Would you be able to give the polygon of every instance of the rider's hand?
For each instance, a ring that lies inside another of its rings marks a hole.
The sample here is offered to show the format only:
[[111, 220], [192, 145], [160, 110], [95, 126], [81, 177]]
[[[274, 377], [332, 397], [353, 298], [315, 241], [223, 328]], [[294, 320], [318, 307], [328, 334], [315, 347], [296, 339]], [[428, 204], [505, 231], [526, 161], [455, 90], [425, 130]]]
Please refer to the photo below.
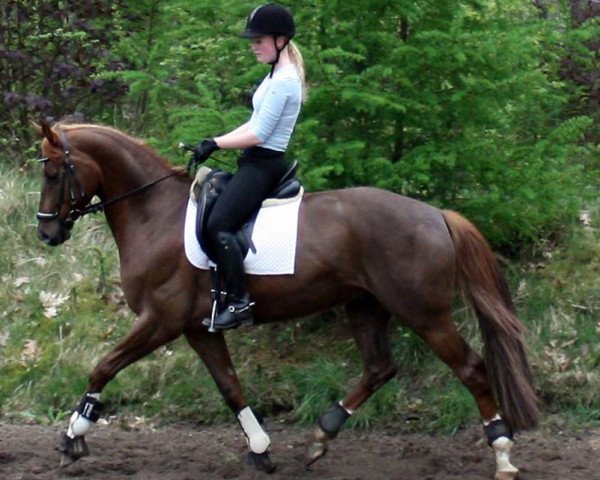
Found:
[[199, 143], [193, 150], [193, 154], [192, 159], [193, 165], [198, 165], [204, 163], [215, 151], [219, 149], [214, 139], [210, 138], [211, 139], [206, 139]]

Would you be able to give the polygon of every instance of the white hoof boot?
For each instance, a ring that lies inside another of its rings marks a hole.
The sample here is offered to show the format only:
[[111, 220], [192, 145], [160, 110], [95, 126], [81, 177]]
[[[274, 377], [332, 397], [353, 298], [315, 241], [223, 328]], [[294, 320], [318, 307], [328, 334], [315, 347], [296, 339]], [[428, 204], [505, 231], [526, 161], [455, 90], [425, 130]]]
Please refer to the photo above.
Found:
[[513, 480], [516, 476], [519, 470], [513, 465], [510, 462], [509, 454], [514, 442], [506, 437], [503, 436], [496, 439], [492, 444], [496, 457], [496, 471], [494, 480]]
[[251, 451], [256, 454], [262, 454], [266, 452], [270, 444], [270, 438], [262, 428], [259, 422], [250, 407], [246, 407], [238, 413], [238, 419], [246, 436], [248, 445]]

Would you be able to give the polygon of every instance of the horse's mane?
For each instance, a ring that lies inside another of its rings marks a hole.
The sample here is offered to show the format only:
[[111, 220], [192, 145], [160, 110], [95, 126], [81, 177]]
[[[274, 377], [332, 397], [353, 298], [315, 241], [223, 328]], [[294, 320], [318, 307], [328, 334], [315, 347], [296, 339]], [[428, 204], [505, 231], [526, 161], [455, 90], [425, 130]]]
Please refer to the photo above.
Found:
[[136, 137], [132, 136], [113, 127], [105, 125], [100, 124], [80, 123], [75, 123], [59, 121], [54, 126], [60, 126], [61, 129], [67, 131], [79, 129], [95, 129], [107, 132], [112, 133], [125, 138], [132, 142], [137, 144], [141, 146], [147, 146], [144, 141]]
[[142, 139], [132, 136], [113, 127], [99, 124], [79, 123], [73, 123], [58, 121], [55, 125], [66, 131], [85, 129], [95, 130], [122, 138], [133, 145], [142, 149], [148, 154], [166, 166], [166, 167], [180, 172], [182, 176], [189, 176], [184, 170], [180, 170], [181, 167], [176, 167], [172, 165], [152, 148]]

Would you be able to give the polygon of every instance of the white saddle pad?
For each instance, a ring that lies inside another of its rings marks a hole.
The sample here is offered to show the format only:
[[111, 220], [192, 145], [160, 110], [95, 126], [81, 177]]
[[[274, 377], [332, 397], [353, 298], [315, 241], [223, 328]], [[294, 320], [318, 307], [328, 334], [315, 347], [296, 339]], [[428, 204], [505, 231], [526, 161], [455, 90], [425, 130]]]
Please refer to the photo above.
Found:
[[[298, 214], [303, 192], [303, 190], [295, 197], [288, 200], [266, 200], [257, 216], [252, 235], [252, 239], [256, 249], [256, 255], [250, 249], [244, 261], [245, 271], [250, 274], [263, 275], [294, 274], [298, 221]], [[196, 215], [197, 207], [195, 201], [189, 200], [187, 207], [184, 232], [184, 242], [186, 255], [191, 264], [200, 269], [207, 269], [214, 265], [200, 246], [196, 238]]]

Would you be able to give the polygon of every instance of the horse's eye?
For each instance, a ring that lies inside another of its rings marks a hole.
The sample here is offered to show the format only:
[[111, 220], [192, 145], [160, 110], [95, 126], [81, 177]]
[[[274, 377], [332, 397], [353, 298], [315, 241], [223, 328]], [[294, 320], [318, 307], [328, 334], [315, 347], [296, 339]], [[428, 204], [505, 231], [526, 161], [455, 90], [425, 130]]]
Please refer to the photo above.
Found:
[[53, 182], [57, 181], [59, 177], [58, 170], [55, 168], [49, 167], [47, 163], [45, 168], [44, 171], [44, 175], [47, 181], [52, 182]]
[[45, 178], [45, 182], [49, 185], [54, 186], [59, 184], [59, 180], [58, 175], [46, 175]]

